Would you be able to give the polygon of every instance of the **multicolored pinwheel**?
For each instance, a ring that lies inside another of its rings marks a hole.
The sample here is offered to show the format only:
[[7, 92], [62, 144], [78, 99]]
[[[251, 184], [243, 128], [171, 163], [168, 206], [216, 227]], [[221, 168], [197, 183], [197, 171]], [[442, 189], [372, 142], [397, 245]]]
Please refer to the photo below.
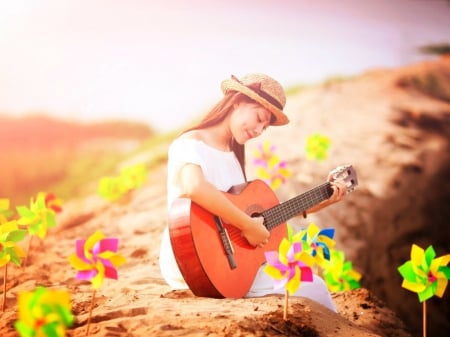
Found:
[[353, 269], [352, 261], [346, 261], [344, 251], [334, 250], [331, 253], [330, 260], [325, 262], [322, 266], [323, 266], [323, 277], [327, 285], [328, 289], [332, 292], [338, 292], [360, 288], [360, 284], [359, 282], [362, 276], [361, 274]]
[[53, 193], [39, 192], [34, 200], [35, 201], [42, 196], [44, 197], [46, 207], [56, 213], [58, 213], [62, 212], [62, 209], [63, 201], [54, 194]]
[[116, 268], [125, 263], [126, 259], [117, 253], [118, 247], [118, 239], [114, 238], [104, 238], [102, 231], [97, 231], [86, 240], [76, 240], [76, 253], [69, 256], [69, 261], [74, 268], [78, 270], [76, 278], [80, 280], [90, 280], [94, 289], [98, 289], [104, 281], [104, 278], [118, 279], [118, 274]]
[[19, 212], [20, 217], [17, 224], [27, 226], [30, 235], [36, 235], [43, 240], [46, 236], [49, 228], [56, 226], [55, 211], [51, 208], [49, 208], [46, 199], [48, 194], [44, 193], [39, 193], [35, 198], [31, 198], [29, 208], [25, 206], [20, 206], [16, 207], [18, 214]]
[[292, 228], [288, 225], [288, 238], [283, 238], [279, 246], [279, 251], [273, 251], [265, 252], [265, 255], [267, 263], [263, 270], [274, 279], [274, 289], [286, 288], [285, 297], [284, 318], [286, 321], [287, 311], [288, 295], [292, 295], [295, 293], [302, 282], [313, 282], [313, 273], [311, 267], [314, 263], [314, 259], [306, 252], [302, 250], [302, 243], [298, 236], [292, 235]]
[[308, 253], [302, 250], [302, 246], [301, 242], [290, 242], [285, 237], [280, 244], [278, 252], [274, 251], [265, 252], [265, 255], [267, 263], [264, 270], [268, 275], [274, 278], [274, 288], [279, 289], [285, 286], [290, 295], [294, 295], [299, 286], [302, 281], [311, 282], [313, 279], [311, 267], [314, 263], [314, 261]]
[[310, 254], [315, 260], [318, 266], [323, 267], [325, 260], [330, 260], [331, 256], [330, 252], [334, 249], [335, 243], [333, 239], [335, 231], [333, 228], [321, 229], [316, 225], [314, 223], [310, 223], [307, 228], [299, 232], [298, 234], [303, 245], [303, 250]]
[[318, 160], [318, 161], [327, 159], [328, 154], [328, 150], [330, 146], [331, 141], [329, 137], [317, 133], [307, 137], [306, 146], [306, 153], [307, 159], [312, 160]]
[[275, 190], [285, 183], [287, 178], [292, 174], [286, 167], [287, 165], [286, 161], [280, 161], [279, 157], [274, 153], [276, 147], [272, 145], [266, 140], [263, 144], [259, 144], [258, 148], [255, 152], [254, 164], [258, 166], [257, 175], [269, 185], [274, 190]]
[[66, 336], [66, 328], [73, 324], [74, 318], [71, 312], [70, 296], [68, 292], [63, 290], [49, 290], [43, 287], [37, 287], [34, 292], [20, 292], [18, 298], [18, 319], [15, 323], [15, 327], [21, 337], [62, 337]]
[[450, 254], [435, 258], [436, 254], [434, 249], [431, 245], [425, 250], [417, 245], [413, 244], [411, 250], [411, 259], [399, 267], [398, 270], [404, 279], [402, 283], [402, 287], [418, 294], [419, 301], [422, 302], [434, 296], [442, 297], [444, 293], [450, 277], [450, 267], [447, 266], [450, 261]]
[[90, 280], [93, 287], [93, 292], [86, 330], [86, 336], [88, 336], [93, 306], [95, 299], [95, 292], [102, 284], [105, 277], [118, 280], [118, 274], [116, 268], [125, 263], [126, 259], [117, 253], [118, 247], [118, 239], [114, 238], [104, 238], [102, 231], [97, 231], [86, 240], [76, 240], [76, 252], [68, 257], [69, 261], [74, 268], [78, 270], [76, 278], [80, 280]]

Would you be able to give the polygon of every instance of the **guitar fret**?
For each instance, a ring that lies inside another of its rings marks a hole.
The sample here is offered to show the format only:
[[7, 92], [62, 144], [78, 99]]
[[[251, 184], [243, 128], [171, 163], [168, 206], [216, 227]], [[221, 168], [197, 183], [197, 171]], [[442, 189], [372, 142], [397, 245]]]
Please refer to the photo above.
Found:
[[270, 230], [282, 223], [292, 218], [311, 207], [329, 198], [333, 191], [329, 182], [327, 182], [303, 194], [293, 198], [285, 202], [268, 209], [263, 212], [262, 213], [266, 227]]

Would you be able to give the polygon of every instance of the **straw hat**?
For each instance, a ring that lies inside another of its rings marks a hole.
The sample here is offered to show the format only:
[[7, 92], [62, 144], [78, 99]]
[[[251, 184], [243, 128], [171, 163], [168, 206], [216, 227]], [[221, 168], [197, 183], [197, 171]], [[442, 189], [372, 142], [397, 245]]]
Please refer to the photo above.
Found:
[[240, 80], [232, 75], [230, 79], [224, 80], [221, 85], [221, 89], [225, 93], [230, 90], [240, 92], [244, 94], [260, 104], [275, 116], [275, 121], [270, 124], [273, 125], [284, 125], [289, 123], [289, 119], [282, 111], [286, 103], [286, 99], [283, 87], [274, 79], [262, 73], [254, 73], [243, 76]]

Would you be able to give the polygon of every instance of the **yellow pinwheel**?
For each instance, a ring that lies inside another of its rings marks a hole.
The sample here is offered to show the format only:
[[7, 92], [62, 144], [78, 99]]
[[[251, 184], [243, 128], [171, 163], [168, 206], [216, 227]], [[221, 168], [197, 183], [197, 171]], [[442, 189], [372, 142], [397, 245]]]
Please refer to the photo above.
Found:
[[12, 262], [17, 265], [21, 265], [21, 258], [25, 257], [25, 253], [21, 247], [16, 243], [24, 239], [27, 232], [18, 228], [17, 222], [14, 220], [0, 224], [0, 267], [4, 267], [7, 263]]
[[399, 267], [398, 270], [404, 279], [402, 283], [402, 287], [418, 294], [419, 301], [422, 302], [434, 296], [442, 297], [444, 293], [450, 277], [450, 268], [447, 266], [450, 261], [450, 254], [435, 258], [436, 254], [433, 246], [430, 246], [425, 250], [417, 245], [413, 244], [411, 250], [411, 259]]
[[306, 153], [307, 159], [314, 160], [325, 160], [328, 156], [327, 152], [329, 148], [331, 141], [329, 137], [317, 133], [312, 135], [308, 136], [306, 146]]

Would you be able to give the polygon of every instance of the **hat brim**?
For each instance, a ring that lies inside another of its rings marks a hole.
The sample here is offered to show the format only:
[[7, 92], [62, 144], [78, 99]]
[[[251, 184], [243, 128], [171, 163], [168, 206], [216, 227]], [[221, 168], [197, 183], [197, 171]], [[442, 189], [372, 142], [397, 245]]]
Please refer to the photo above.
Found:
[[279, 109], [264, 98], [260, 96], [255, 92], [246, 86], [232, 79], [227, 79], [222, 82], [221, 87], [224, 94], [229, 90], [240, 92], [257, 102], [272, 113], [275, 117], [275, 121], [271, 125], [277, 126], [284, 125], [289, 123], [289, 118], [285, 115], [283, 111]]

